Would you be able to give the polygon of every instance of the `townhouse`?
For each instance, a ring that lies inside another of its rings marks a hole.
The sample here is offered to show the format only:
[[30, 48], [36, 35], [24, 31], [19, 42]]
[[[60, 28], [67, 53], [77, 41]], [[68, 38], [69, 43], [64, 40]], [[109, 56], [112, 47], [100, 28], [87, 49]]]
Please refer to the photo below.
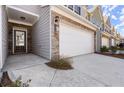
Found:
[[116, 45], [119, 45], [121, 40], [121, 36], [120, 33], [116, 32]]
[[116, 30], [114, 26], [112, 26], [111, 33], [111, 46], [116, 46]]
[[103, 22], [103, 17], [102, 10], [100, 6], [93, 6], [93, 7], [89, 9], [87, 7], [88, 14], [86, 18], [95, 25], [96, 25], [98, 29], [97, 28], [98, 31], [96, 33], [96, 51], [100, 51], [101, 45], [103, 42], [101, 41], [102, 35], [103, 34], [101, 34], [104, 29]]
[[121, 37], [121, 43], [124, 43], [124, 37]]
[[107, 16], [103, 16], [102, 10], [100, 5], [99, 7], [97, 4], [97, 6], [93, 6], [93, 7], [89, 9], [87, 8], [88, 13], [88, 17], [86, 17], [87, 19], [98, 27], [98, 30], [96, 34], [97, 35], [97, 39], [96, 43], [97, 41], [96, 47], [97, 45], [97, 51], [100, 51], [100, 48], [104, 46], [108, 47], [109, 49], [109, 47], [118, 45], [120, 42], [120, 34], [116, 31], [115, 27], [111, 25], [110, 18]]
[[102, 32], [102, 46], [110, 47], [111, 45], [111, 25], [110, 18], [106, 16], [102, 17], [104, 18], [103, 26], [104, 28]]
[[96, 51], [96, 38], [97, 26], [92, 23], [85, 18], [86, 14], [85, 8], [83, 8], [83, 6], [74, 5], [58, 6], [54, 6], [44, 5], [46, 6], [38, 5], [27, 5], [29, 6], [23, 5], [6, 5], [8, 6], [2, 5], [4, 6], [0, 6], [0, 68], [2, 68], [5, 63], [8, 56], [11, 55], [31, 53], [43, 57], [47, 59], [52, 59], [52, 58], [64, 56], [65, 57], [71, 57], [79, 55], [84, 54], [92, 53]]
[[[11, 55], [32, 53], [39, 56], [43, 57], [47, 59], [51, 59], [56, 57], [60, 58], [61, 56], [66, 57], [71, 57], [84, 54], [93, 53], [100, 50], [101, 46], [105, 45], [105, 46], [109, 47], [110, 46], [111, 36], [110, 37], [111, 31], [111, 26], [109, 18], [104, 18], [102, 15], [102, 11], [100, 6], [95, 6], [90, 10], [87, 9], [87, 6], [77, 5], [70, 5], [60, 6], [56, 5], [52, 6], [46, 5], [42, 6], [42, 5], [3, 5], [1, 6], [0, 7], [0, 69], [3, 69], [2, 68], [5, 63], [8, 56]], [[116, 41], [119, 40], [116, 37]]]
[[111, 46], [116, 46], [120, 44], [121, 40], [121, 38], [120, 33], [117, 32], [114, 26], [113, 25], [111, 32], [112, 37], [111, 35], [111, 37], [112, 41]]

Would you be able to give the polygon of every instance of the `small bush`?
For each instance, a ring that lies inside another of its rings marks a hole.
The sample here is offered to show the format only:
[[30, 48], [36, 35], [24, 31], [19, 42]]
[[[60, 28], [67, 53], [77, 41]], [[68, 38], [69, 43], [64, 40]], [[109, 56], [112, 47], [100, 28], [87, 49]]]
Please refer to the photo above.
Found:
[[31, 79], [27, 80], [24, 84], [21, 80], [21, 76], [17, 78], [14, 82], [9, 78], [8, 72], [3, 72], [3, 73], [0, 83], [0, 87], [29, 87], [29, 83], [31, 82]]
[[110, 49], [112, 52], [113, 53], [115, 53], [117, 51], [117, 47], [115, 46], [111, 46]]
[[109, 50], [106, 46], [102, 46], [104, 47], [101, 47], [100, 51], [103, 52], [108, 52]]
[[120, 48], [124, 48], [124, 43], [120, 43], [119, 46]]
[[66, 58], [62, 58], [58, 59], [60, 58], [56, 58], [47, 63], [46, 64], [51, 67], [56, 69], [60, 69], [64, 70], [73, 69], [73, 67], [71, 65], [72, 61]]

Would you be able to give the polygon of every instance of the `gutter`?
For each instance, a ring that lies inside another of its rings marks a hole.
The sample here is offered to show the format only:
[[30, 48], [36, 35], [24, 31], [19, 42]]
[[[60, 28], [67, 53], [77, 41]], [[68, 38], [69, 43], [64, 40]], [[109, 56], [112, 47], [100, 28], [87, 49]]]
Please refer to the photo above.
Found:
[[106, 32], [102, 32], [103, 35], [107, 37], [111, 37], [111, 35], [110, 34]]

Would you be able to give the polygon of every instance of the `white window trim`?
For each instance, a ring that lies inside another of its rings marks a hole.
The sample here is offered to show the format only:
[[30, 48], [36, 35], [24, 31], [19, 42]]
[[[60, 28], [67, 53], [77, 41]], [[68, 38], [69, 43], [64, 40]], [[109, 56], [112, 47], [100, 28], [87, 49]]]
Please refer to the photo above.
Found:
[[15, 45], [14, 38], [14, 34], [15, 36], [14, 32], [15, 30], [19, 30], [24, 31], [26, 32], [26, 52], [27, 54], [27, 50], [28, 46], [27, 48], [28, 44], [27, 46], [28, 42], [27, 37], [28, 39], [27, 35], [27, 29], [22, 27], [13, 27], [13, 43], [12, 48], [13, 52], [12, 50], [13, 54], [15, 54], [15, 48], [14, 43]]
[[70, 5], [66, 5], [68, 6], [65, 6], [66, 7], [70, 10], [72, 11], [79, 16], [82, 16], [82, 9], [80, 5], [76, 5], [80, 7], [80, 14], [76, 13], [75, 10], [75, 5], [73, 5], [73, 10], [72, 10], [67, 7]]
[[[74, 7], [73, 11], [76, 13], [81, 16], [81, 10], [82, 12], [81, 6], [79, 5], [74, 5], [73, 9]], [[80, 14], [79, 14], [75, 11], [77, 11], [75, 8], [76, 6], [79, 7], [80, 7], [80, 11], [77, 12], [80, 12]]]

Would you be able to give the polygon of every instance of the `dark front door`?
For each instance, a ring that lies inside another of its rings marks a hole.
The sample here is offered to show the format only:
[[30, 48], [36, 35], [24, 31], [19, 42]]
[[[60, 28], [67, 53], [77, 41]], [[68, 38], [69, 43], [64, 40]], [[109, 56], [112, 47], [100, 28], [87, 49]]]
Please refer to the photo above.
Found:
[[26, 53], [26, 31], [22, 31], [16, 30], [14, 32], [14, 52], [15, 54]]

